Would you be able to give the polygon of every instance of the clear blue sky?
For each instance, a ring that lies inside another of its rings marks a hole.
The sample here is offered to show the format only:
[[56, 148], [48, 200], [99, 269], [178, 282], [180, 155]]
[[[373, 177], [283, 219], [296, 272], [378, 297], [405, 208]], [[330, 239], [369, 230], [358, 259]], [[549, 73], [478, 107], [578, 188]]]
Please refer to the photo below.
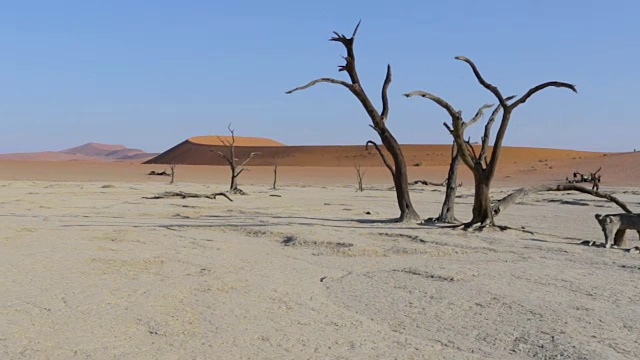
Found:
[[[441, 124], [448, 118], [441, 109], [422, 99], [405, 99], [400, 94], [420, 88], [443, 96], [470, 117], [480, 104], [494, 101], [490, 93], [478, 86], [468, 66], [452, 58], [463, 54], [473, 59], [487, 78], [507, 94], [521, 94], [541, 81], [560, 80], [577, 84], [579, 93], [553, 88], [533, 98], [515, 112], [506, 141], [510, 145], [625, 151], [640, 147], [640, 107], [635, 103], [640, 91], [640, 3], [633, 1], [548, 0], [492, 1], [225, 1], [137, 1], [133, 0], [31, 1], [3, 1], [0, 17], [0, 153], [65, 149], [89, 141], [121, 144], [150, 151], [163, 151], [190, 136], [225, 133], [228, 122], [233, 122], [237, 135], [270, 137], [288, 144], [359, 144], [377, 138], [357, 100], [342, 87], [326, 84], [287, 96], [284, 91], [321, 76], [345, 77], [336, 71], [344, 52], [341, 45], [327, 41], [333, 30], [350, 34], [359, 19], [363, 19], [356, 45], [360, 75], [370, 96], [379, 104], [379, 92], [387, 62], [393, 66], [394, 79], [389, 90], [391, 105], [389, 124], [401, 143], [450, 143], [450, 138]], [[481, 125], [469, 132], [477, 139]]]

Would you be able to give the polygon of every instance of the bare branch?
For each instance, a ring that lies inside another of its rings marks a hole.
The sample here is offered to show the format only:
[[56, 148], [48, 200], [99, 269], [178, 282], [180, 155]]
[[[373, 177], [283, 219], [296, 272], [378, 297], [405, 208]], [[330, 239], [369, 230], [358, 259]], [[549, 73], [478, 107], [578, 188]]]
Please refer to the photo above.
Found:
[[423, 91], [413, 91], [402, 95], [408, 98], [410, 97], [419, 96], [431, 100], [441, 107], [446, 110], [449, 115], [454, 119], [460, 116], [460, 113], [453, 108], [448, 102], [441, 98], [433, 94]]
[[488, 109], [494, 106], [493, 104], [484, 104], [479, 108], [474, 117], [465, 123], [464, 127], [466, 128], [472, 125], [478, 121], [482, 118], [484, 114], [484, 110]]
[[507, 104], [506, 101], [497, 87], [487, 82], [482, 76], [474, 63], [468, 58], [464, 56], [456, 56], [455, 59], [462, 61], [468, 64], [471, 68], [476, 78], [481, 85], [492, 93], [498, 100], [500, 105], [506, 108]]
[[495, 216], [496, 216], [505, 210], [510, 206], [514, 204], [525, 195], [532, 193], [547, 191], [575, 191], [591, 195], [600, 198], [608, 200], [620, 207], [624, 212], [632, 214], [634, 213], [625, 203], [616, 197], [610, 194], [604, 193], [573, 184], [560, 184], [558, 185], [541, 185], [519, 189], [503, 198], [493, 205], [492, 210]]
[[143, 197], [143, 199], [163, 199], [167, 198], [178, 197], [183, 199], [192, 198], [199, 198], [216, 199], [217, 196], [222, 196], [230, 201], [234, 201], [224, 193], [204, 194], [191, 193], [179, 191], [177, 192], [170, 191], [168, 192], [164, 192], [160, 194], [156, 195], [152, 197]]
[[361, 21], [360, 19], [356, 26], [352, 34], [352, 37], [350, 38], [354, 39], [356, 35], [358, 30], [361, 23]]
[[577, 89], [575, 85], [567, 83], [555, 81], [551, 81], [536, 86], [532, 88], [526, 93], [512, 104], [510, 105], [511, 109], [515, 109], [518, 106], [526, 102], [531, 96], [540, 91], [548, 87], [566, 88], [571, 90], [575, 93], [577, 93]]
[[251, 152], [249, 156], [244, 162], [239, 165], [241, 167], [248, 163], [255, 155], [258, 155], [262, 153], [258, 152]]
[[365, 150], [368, 150], [368, 146], [370, 145], [374, 146], [377, 151], [379, 154], [383, 162], [389, 171], [395, 176], [395, 171], [391, 164], [388, 161], [386, 157], [382, 151], [376, 143], [371, 140], [370, 140], [366, 142], [365, 146]]
[[[227, 155], [219, 151], [215, 151], [218, 155], [226, 161], [229, 165], [233, 165], [234, 161], [227, 156]], [[214, 151], [212, 148], [211, 151]]]
[[[383, 107], [382, 108], [381, 117], [383, 122], [387, 120], [389, 110], [388, 93], [387, 95], [388, 88], [391, 82], [392, 78], [391, 66], [389, 65], [388, 64], [386, 74], [382, 89], [382, 103]], [[356, 30], [357, 32], [357, 27]]]
[[314, 80], [305, 85], [298, 87], [295, 88], [285, 92], [285, 94], [289, 94], [293, 93], [297, 91], [304, 90], [313, 86], [319, 83], [329, 83], [341, 85], [345, 87], [351, 91], [353, 91], [353, 85], [345, 81], [335, 79], [331, 78], [321, 78]]
[[230, 146], [233, 144], [227, 140], [223, 140], [220, 136], [217, 136], [218, 139], [223, 146]]

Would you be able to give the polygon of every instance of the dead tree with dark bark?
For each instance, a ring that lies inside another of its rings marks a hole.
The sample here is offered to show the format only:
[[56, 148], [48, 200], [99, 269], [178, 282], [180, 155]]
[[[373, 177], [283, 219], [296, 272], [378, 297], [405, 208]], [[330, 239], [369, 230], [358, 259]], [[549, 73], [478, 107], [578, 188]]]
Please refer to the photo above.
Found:
[[177, 164], [175, 163], [171, 163], [170, 168], [171, 172], [170, 174], [171, 176], [170, 185], [174, 184], [175, 174], [175, 170], [177, 166]]
[[274, 168], [273, 173], [274, 171], [274, 177], [272, 187], [271, 189], [274, 190], [278, 189], [277, 188], [277, 177], [278, 163], [276, 160], [274, 163]]
[[256, 155], [261, 154], [258, 152], [252, 152], [247, 159], [240, 163], [238, 159], [235, 156], [235, 138], [234, 129], [231, 128], [231, 124], [229, 124], [228, 129], [231, 134], [231, 140], [225, 140], [219, 137], [218, 138], [221, 143], [228, 149], [229, 155], [222, 152], [211, 149], [211, 151], [214, 151], [229, 164], [231, 172], [231, 179], [229, 193], [245, 195], [246, 193], [238, 187], [237, 180], [241, 173], [246, 170], [245, 165]]
[[[459, 223], [455, 216], [455, 199], [457, 191], [457, 176], [458, 166], [460, 162], [461, 154], [455, 139], [452, 144], [451, 159], [446, 182], [446, 192], [441, 211], [438, 217], [432, 220], [442, 223]], [[403, 95], [409, 97], [419, 96], [432, 101], [446, 110], [451, 118], [451, 125], [444, 124], [447, 128], [451, 128], [455, 123], [459, 123], [459, 128], [463, 138], [465, 129], [481, 119], [484, 115], [484, 111], [493, 107], [493, 104], [485, 104], [478, 109], [474, 117], [467, 121], [463, 121], [462, 111], [456, 109], [440, 97], [424, 91], [414, 91]], [[492, 114], [489, 122], [493, 122], [499, 111], [500, 105]], [[464, 145], [472, 149], [473, 148], [468, 139]]]
[[[418, 221], [420, 217], [414, 208], [410, 198], [406, 163], [398, 141], [387, 127], [386, 123], [389, 113], [389, 102], [387, 92], [392, 79], [391, 65], [388, 65], [381, 92], [382, 108], [380, 112], [376, 109], [362, 87], [356, 67], [356, 62], [354, 48], [354, 42], [360, 23], [358, 23], [351, 37], [335, 32], [330, 41], [338, 42], [343, 45], [347, 53], [344, 57], [345, 64], [339, 66], [339, 71], [348, 73], [349, 81], [345, 81], [332, 78], [320, 78], [286, 92], [288, 94], [309, 88], [319, 83], [327, 83], [341, 85], [350, 91], [359, 101], [370, 118], [372, 123], [370, 126], [378, 133], [382, 143], [393, 159], [393, 167], [383, 156], [383, 161], [393, 177], [398, 205], [400, 210], [399, 222]], [[382, 157], [382, 152], [378, 150]]]
[[575, 85], [563, 82], [553, 81], [542, 83], [530, 89], [523, 95], [511, 103], [509, 98], [504, 96], [498, 88], [485, 80], [476, 66], [471, 60], [463, 56], [458, 56], [454, 59], [462, 61], [469, 65], [476, 79], [482, 86], [493, 94], [498, 101], [498, 106], [495, 111], [503, 110], [495, 140], [492, 147], [490, 157], [488, 153], [492, 123], [491, 118], [486, 124], [481, 146], [480, 152], [476, 153], [474, 149], [464, 137], [464, 129], [462, 121], [454, 121], [452, 128], [446, 125], [454, 139], [460, 152], [462, 162], [471, 170], [474, 176], [475, 188], [474, 201], [471, 220], [466, 224], [467, 228], [477, 224], [482, 227], [494, 224], [492, 207], [489, 194], [491, 183], [495, 175], [500, 156], [504, 138], [513, 112], [517, 107], [523, 104], [532, 96], [538, 92], [550, 87], [565, 88], [577, 92]]
[[364, 192], [363, 182], [363, 179], [366, 172], [366, 170], [364, 171], [361, 170], [361, 166], [359, 165], [355, 165], [354, 167], [356, 171], [357, 179], [357, 184], [358, 186], [356, 191]]

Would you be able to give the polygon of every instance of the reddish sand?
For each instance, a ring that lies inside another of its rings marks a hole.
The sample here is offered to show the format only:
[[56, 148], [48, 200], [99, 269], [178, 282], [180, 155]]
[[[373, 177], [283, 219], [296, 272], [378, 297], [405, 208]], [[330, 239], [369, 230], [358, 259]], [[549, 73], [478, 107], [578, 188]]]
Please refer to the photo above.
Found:
[[[610, 154], [576, 157], [574, 152], [550, 151], [538, 149], [527, 149], [525, 159], [513, 161], [519, 150], [514, 154], [509, 154], [509, 147], [505, 151], [494, 182], [495, 186], [514, 187], [563, 181], [575, 171], [587, 173], [602, 166], [603, 186], [640, 186], [640, 153], [630, 153]], [[111, 162], [63, 161], [59, 162], [27, 161], [0, 161], [3, 170], [0, 174], [0, 180], [85, 181], [126, 181], [130, 182], [167, 181], [166, 177], [145, 175], [152, 170], [160, 171], [169, 169], [167, 165], [157, 164], [146, 165], [132, 162]], [[278, 179], [281, 184], [331, 185], [338, 184], [350, 185], [355, 183], [355, 170], [345, 163], [354, 159], [348, 158], [342, 160], [343, 166], [317, 166], [313, 167], [297, 166], [278, 166]], [[223, 166], [206, 166], [178, 165], [176, 181], [202, 183], [227, 184], [230, 170]], [[442, 165], [430, 166], [409, 166], [410, 180], [425, 179], [433, 181], [441, 181], [446, 178], [448, 167], [445, 160], [438, 160]], [[242, 174], [240, 183], [259, 184], [269, 185], [273, 178], [273, 166], [249, 166], [249, 171]], [[391, 184], [391, 178], [379, 159], [375, 156], [375, 166], [363, 165], [365, 176], [365, 184]], [[460, 179], [464, 186], [472, 186], [473, 180], [469, 171], [461, 164]]]

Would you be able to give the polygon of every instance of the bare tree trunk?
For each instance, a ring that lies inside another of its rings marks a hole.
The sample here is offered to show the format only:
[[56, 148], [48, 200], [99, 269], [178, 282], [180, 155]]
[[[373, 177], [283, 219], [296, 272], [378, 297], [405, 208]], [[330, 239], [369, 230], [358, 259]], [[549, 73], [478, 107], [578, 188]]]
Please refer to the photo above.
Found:
[[364, 191], [363, 182], [364, 175], [366, 172], [367, 171], [362, 171], [360, 165], [356, 165], [355, 167], [357, 178], [357, 191], [363, 192]]
[[230, 186], [229, 192], [233, 193], [234, 192], [238, 190], [237, 179], [237, 175], [234, 170], [234, 172], [232, 172]]
[[173, 163], [170, 165], [171, 175], [170, 185], [174, 184], [175, 173], [175, 169], [177, 165], [178, 164]]
[[474, 177], [475, 187], [474, 202], [472, 212], [472, 220], [466, 225], [469, 226], [479, 224], [482, 226], [494, 225], [493, 216], [489, 193], [491, 180], [484, 171], [474, 171]]
[[457, 190], [457, 176], [458, 166], [460, 162], [460, 158], [455, 141], [452, 145], [452, 158], [449, 169], [446, 184], [446, 188], [445, 199], [442, 206], [441, 211], [437, 219], [437, 222], [446, 223], [459, 223], [455, 216], [455, 201]]
[[272, 190], [276, 190], [277, 189], [276, 184], [277, 186], [277, 172], [278, 166], [277, 161], [274, 165], [274, 177], [273, 181]]
[[402, 222], [419, 221], [420, 217], [414, 208], [411, 201], [410, 197], [408, 181], [408, 174], [405, 159], [398, 143], [386, 126], [382, 129], [378, 130], [382, 142], [391, 155], [394, 163], [394, 172], [392, 172], [398, 205], [401, 213], [397, 221]]

